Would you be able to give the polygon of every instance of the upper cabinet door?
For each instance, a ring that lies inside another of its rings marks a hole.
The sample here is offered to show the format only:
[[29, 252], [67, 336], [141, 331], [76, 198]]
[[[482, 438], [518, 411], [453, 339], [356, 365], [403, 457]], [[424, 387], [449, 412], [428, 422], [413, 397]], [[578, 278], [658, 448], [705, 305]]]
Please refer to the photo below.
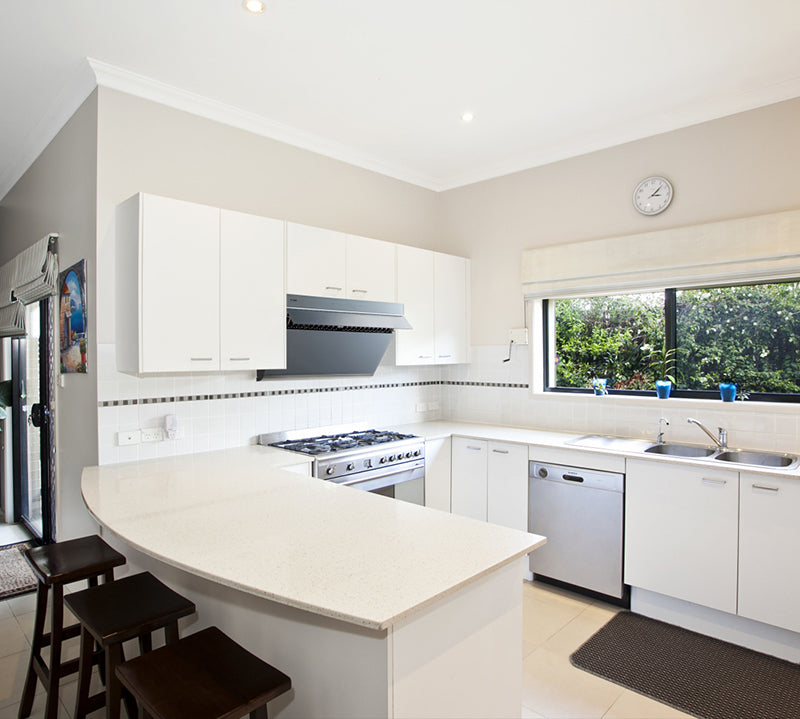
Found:
[[332, 297], [346, 297], [346, 257], [347, 235], [335, 231], [292, 223], [287, 223], [287, 292], [291, 294]]
[[469, 260], [463, 258], [436, 252], [434, 256], [435, 295], [434, 299], [435, 315], [435, 358], [437, 364], [448, 364], [465, 363], [469, 361]]
[[408, 330], [395, 330], [396, 364], [401, 365], [435, 364], [434, 349], [434, 252], [422, 249], [400, 245], [397, 248], [397, 301], [404, 305], [404, 315], [413, 328]]
[[246, 370], [282, 368], [286, 366], [285, 338], [286, 314], [284, 279], [284, 221], [230, 211], [222, 210], [220, 221], [220, 353], [220, 369], [225, 370]]
[[347, 239], [346, 261], [347, 265], [346, 280], [346, 296], [351, 299], [390, 302], [396, 302], [395, 258], [396, 246], [392, 243], [350, 235]]
[[140, 268], [141, 296], [139, 372], [176, 371], [200, 371], [219, 368], [219, 209], [203, 205], [148, 195], [141, 195], [140, 220]]

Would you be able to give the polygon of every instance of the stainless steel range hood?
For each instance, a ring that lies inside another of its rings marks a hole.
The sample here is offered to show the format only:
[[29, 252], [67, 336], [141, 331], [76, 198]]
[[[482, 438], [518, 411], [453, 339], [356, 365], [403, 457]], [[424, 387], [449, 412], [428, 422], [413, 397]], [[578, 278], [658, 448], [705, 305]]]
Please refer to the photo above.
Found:
[[296, 295], [289, 294], [287, 298], [287, 369], [258, 370], [257, 379], [279, 376], [338, 375], [373, 375], [390, 342], [395, 329], [410, 329], [411, 325], [403, 316], [403, 304]]

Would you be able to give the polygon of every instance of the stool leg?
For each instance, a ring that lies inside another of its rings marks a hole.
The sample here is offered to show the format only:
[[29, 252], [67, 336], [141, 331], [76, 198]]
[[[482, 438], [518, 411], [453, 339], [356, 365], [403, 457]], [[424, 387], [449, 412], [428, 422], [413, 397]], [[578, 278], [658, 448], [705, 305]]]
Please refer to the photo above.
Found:
[[267, 709], [266, 705], [258, 708], [250, 712], [250, 719], [268, 719]]
[[74, 719], [84, 719], [88, 712], [88, 704], [93, 663], [94, 639], [86, 629], [82, 627], [81, 634], [77, 695]]
[[116, 666], [122, 663], [123, 659], [122, 647], [121, 643], [115, 643], [106, 647], [105, 653], [106, 665], [106, 715], [107, 719], [120, 719], [121, 713], [121, 685], [115, 673]]
[[165, 626], [165, 641], [167, 645], [175, 643], [179, 640], [179, 630], [177, 620]]
[[49, 586], [39, 581], [37, 586], [36, 609], [33, 636], [29, 666], [24, 687], [18, 715], [18, 719], [24, 719], [30, 715], [35, 694], [37, 678], [35, 667], [36, 661], [40, 659], [43, 646], [42, 638], [44, 634]]
[[49, 673], [45, 719], [57, 719], [59, 694], [59, 685], [62, 672], [61, 662], [63, 615], [63, 584], [54, 584], [53, 589], [51, 608], [52, 610]]

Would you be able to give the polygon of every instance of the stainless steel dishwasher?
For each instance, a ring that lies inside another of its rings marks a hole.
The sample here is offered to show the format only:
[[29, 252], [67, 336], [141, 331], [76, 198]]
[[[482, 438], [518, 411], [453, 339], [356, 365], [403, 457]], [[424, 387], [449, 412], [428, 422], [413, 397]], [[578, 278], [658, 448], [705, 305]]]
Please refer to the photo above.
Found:
[[530, 554], [530, 569], [537, 578], [553, 580], [619, 600], [626, 605], [629, 599], [623, 581], [623, 538], [624, 474], [529, 461], [529, 531], [547, 537], [547, 544]]

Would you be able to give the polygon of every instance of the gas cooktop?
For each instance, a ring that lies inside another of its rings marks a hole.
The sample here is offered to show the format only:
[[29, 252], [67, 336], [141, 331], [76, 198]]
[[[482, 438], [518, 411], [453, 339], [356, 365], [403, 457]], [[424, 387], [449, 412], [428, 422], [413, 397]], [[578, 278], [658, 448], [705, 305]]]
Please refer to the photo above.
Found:
[[[417, 439], [414, 435], [405, 434], [389, 431], [371, 429], [335, 434], [326, 434], [299, 439], [285, 439], [277, 441], [264, 441], [260, 438], [259, 443], [283, 449], [298, 452], [309, 455], [319, 455], [360, 448], [365, 448], [408, 439]], [[270, 439], [269, 435], [264, 435], [265, 439]]]

